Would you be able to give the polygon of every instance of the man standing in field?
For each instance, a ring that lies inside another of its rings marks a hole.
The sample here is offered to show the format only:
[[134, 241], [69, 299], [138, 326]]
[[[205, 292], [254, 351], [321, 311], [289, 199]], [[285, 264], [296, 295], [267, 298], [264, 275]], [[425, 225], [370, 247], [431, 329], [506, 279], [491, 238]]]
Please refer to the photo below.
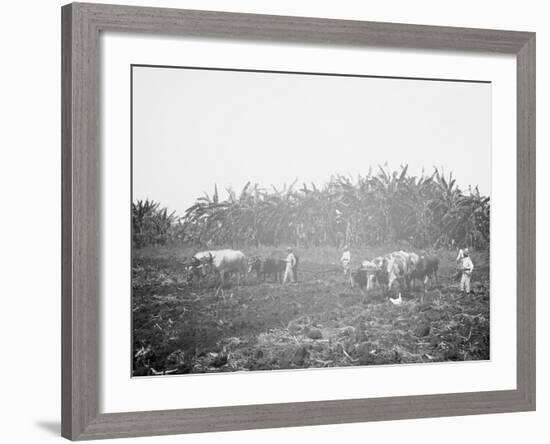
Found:
[[295, 264], [293, 268], [294, 282], [297, 283], [298, 283], [299, 279], [298, 275], [298, 271], [300, 259], [297, 253], [295, 252], [293, 252], [295, 259]]
[[453, 277], [453, 280], [458, 281], [460, 281], [462, 276], [462, 261], [464, 257], [464, 250], [460, 247], [456, 260], [456, 272]]
[[347, 278], [350, 272], [351, 258], [351, 253], [348, 245], [345, 245], [343, 249], [344, 250], [340, 259], [342, 266], [344, 274], [344, 277]]
[[283, 281], [283, 285], [287, 283], [286, 281], [295, 282], [294, 270], [296, 266], [297, 262], [296, 258], [291, 247], [287, 247], [287, 256], [285, 260], [286, 264]]
[[460, 291], [467, 294], [470, 293], [470, 283], [471, 277], [474, 267], [474, 265], [470, 257], [468, 248], [466, 248], [462, 251], [461, 266], [462, 274], [461, 278], [460, 287]]

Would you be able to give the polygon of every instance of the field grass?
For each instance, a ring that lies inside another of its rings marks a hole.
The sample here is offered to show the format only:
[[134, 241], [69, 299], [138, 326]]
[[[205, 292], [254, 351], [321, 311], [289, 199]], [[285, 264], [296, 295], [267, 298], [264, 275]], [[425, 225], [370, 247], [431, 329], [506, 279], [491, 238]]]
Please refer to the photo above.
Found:
[[[489, 310], [489, 255], [487, 251], [472, 251], [475, 268], [472, 280], [473, 293], [461, 296], [455, 276], [456, 251], [442, 250], [433, 251], [441, 260], [439, 287], [430, 282], [426, 295], [418, 288], [408, 292], [402, 288], [403, 305], [392, 305], [379, 289], [370, 292], [367, 301], [363, 299], [358, 289], [350, 287], [339, 267], [340, 251], [331, 247], [297, 248], [296, 252], [300, 258], [300, 282], [283, 286], [268, 279], [265, 283], [250, 275], [239, 288], [233, 282], [217, 295], [213, 278], [202, 287], [187, 285], [183, 262], [197, 250], [176, 246], [160, 246], [133, 250], [132, 288], [134, 375], [171, 374], [260, 370], [474, 360], [489, 360], [490, 315]], [[354, 263], [403, 248], [410, 251], [406, 245], [390, 245], [351, 251]], [[284, 248], [261, 247], [242, 250], [248, 255], [284, 255]]]

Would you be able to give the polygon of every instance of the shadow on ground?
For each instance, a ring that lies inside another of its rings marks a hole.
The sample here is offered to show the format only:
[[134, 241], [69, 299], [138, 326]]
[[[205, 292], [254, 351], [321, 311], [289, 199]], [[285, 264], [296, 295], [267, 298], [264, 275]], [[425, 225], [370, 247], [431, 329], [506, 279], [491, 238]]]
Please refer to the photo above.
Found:
[[61, 425], [59, 421], [39, 421], [35, 423], [38, 427], [56, 436], [60, 436], [61, 434]]

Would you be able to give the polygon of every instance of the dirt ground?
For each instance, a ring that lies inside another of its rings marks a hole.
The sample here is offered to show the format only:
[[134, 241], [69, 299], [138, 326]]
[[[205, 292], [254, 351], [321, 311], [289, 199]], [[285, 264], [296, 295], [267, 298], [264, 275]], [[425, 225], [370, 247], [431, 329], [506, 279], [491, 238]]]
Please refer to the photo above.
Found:
[[[300, 259], [299, 283], [284, 286], [269, 279], [264, 283], [251, 274], [239, 288], [233, 282], [217, 295], [213, 278], [202, 287], [187, 284], [183, 262], [194, 250], [175, 247], [151, 247], [134, 251], [132, 276], [133, 370], [134, 376], [215, 372], [267, 370], [302, 368], [476, 360], [490, 360], [489, 255], [487, 251], [472, 251], [475, 268], [472, 279], [473, 293], [464, 296], [460, 294], [457, 281], [454, 277], [456, 251], [441, 250], [434, 252], [441, 260], [439, 286], [430, 281], [425, 296], [419, 287], [409, 292], [401, 290], [403, 303], [395, 306], [378, 288], [370, 293], [365, 301], [357, 288], [351, 288], [338, 267], [340, 252], [334, 248], [296, 249]], [[357, 264], [362, 260], [397, 250], [397, 245], [351, 252]], [[268, 256], [274, 252], [273, 248], [242, 250], [248, 255]]]

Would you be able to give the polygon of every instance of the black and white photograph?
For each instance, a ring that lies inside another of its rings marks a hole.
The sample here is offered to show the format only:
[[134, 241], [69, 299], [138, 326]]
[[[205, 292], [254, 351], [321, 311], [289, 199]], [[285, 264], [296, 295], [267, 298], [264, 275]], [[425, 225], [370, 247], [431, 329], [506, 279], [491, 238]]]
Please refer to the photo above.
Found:
[[3, 52], [2, 187], [6, 201], [2, 218], [3, 406], [2, 442], [14, 444], [117, 440], [126, 444], [252, 444], [366, 442], [389, 444], [544, 443], [550, 416], [550, 357], [544, 341], [550, 334], [550, 299], [544, 296], [546, 267], [550, 265], [550, 201], [544, 191], [550, 189], [549, 125], [550, 21], [545, 2], [462, 1], [456, 6], [431, 0], [370, 2], [318, 0], [124, 0], [47, 1], [4, 2], [2, 32]]
[[492, 122], [491, 82], [474, 80], [397, 78], [339, 73], [304, 73], [173, 66], [132, 65], [131, 72], [131, 113], [132, 373], [134, 377], [226, 372], [331, 368], [335, 367], [443, 363], [490, 360], [490, 271]]

